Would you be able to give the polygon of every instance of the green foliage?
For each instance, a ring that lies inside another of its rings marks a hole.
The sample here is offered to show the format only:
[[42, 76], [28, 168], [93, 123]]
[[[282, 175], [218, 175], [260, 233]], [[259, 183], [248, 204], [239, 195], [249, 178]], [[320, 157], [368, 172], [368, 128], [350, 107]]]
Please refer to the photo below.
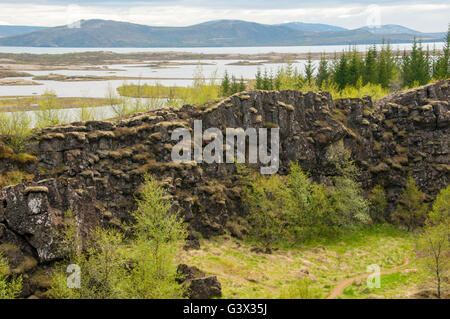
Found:
[[[140, 83], [134, 84], [129, 84], [125, 83], [117, 89], [122, 98], [118, 98], [112, 89], [107, 98], [116, 101], [113, 108], [117, 116], [121, 117], [132, 113], [150, 110], [154, 108], [169, 106], [174, 106], [178, 107], [187, 104], [201, 105], [218, 99], [221, 95], [226, 93], [222, 90], [226, 89], [228, 94], [239, 92], [243, 83], [238, 81], [234, 78], [229, 84], [225, 84], [225, 88], [221, 85], [217, 84], [217, 71], [210, 75], [210, 79], [208, 82], [203, 74], [200, 64], [194, 74], [193, 86], [179, 87], [175, 86], [171, 87], [163, 86], [158, 83], [151, 85], [146, 84], [142, 85]], [[137, 98], [135, 105], [128, 99], [130, 97]], [[147, 98], [146, 102], [141, 102], [140, 98]]]
[[10, 275], [9, 267], [6, 260], [0, 252], [0, 299], [13, 299], [18, 298], [22, 289], [22, 277], [19, 276], [17, 277]]
[[437, 57], [434, 61], [433, 70], [433, 78], [440, 80], [446, 79], [450, 77], [450, 24], [449, 27], [446, 37], [446, 42], [443, 49], [443, 54], [437, 55]]
[[350, 229], [357, 225], [363, 225], [371, 222], [369, 211], [369, 203], [362, 195], [362, 190], [360, 186], [355, 180], [355, 171], [352, 167], [351, 159], [345, 157], [348, 163], [341, 162], [341, 176], [336, 176], [333, 180], [333, 185], [327, 187], [310, 181], [308, 174], [304, 173], [298, 163], [291, 164], [290, 173], [286, 177], [276, 175], [268, 178], [260, 176], [241, 177], [247, 187], [244, 192], [244, 197], [249, 209], [248, 221], [252, 227], [251, 236], [267, 248], [271, 245], [284, 241], [303, 242], [319, 237], [330, 237], [335, 236], [346, 229]]
[[426, 270], [433, 276], [436, 286], [436, 291], [438, 298], [441, 298], [441, 288], [443, 284], [443, 279], [450, 269], [450, 220], [447, 218], [446, 220], [437, 225], [426, 227], [418, 242], [418, 249], [420, 258], [424, 261]]
[[39, 127], [45, 127], [54, 125], [61, 124], [67, 121], [63, 114], [57, 110], [58, 105], [57, 98], [56, 94], [50, 90], [46, 90], [41, 96], [39, 103], [40, 110], [35, 113], [38, 128]]
[[446, 186], [448, 187], [443, 188], [437, 196], [433, 204], [432, 210], [429, 214], [429, 222], [433, 225], [437, 225], [441, 223], [450, 219], [450, 185]]
[[391, 216], [392, 221], [398, 225], [406, 227], [408, 231], [412, 230], [424, 225], [428, 210], [428, 205], [424, 201], [424, 195], [417, 187], [414, 178], [409, 174], [405, 188], [400, 196], [398, 205], [396, 210]]
[[75, 227], [71, 225], [65, 235], [66, 243], [65, 250], [68, 256], [69, 263], [80, 267], [81, 271], [81, 277], [80, 288], [70, 288], [67, 284], [68, 275], [66, 273], [66, 263], [61, 263], [56, 269], [51, 279], [51, 288], [48, 293], [48, 297], [56, 299], [112, 299], [121, 297], [119, 286], [122, 280], [126, 280], [127, 276], [126, 271], [124, 267], [126, 260], [122, 246], [123, 238], [123, 234], [116, 230], [108, 230], [97, 228], [92, 231], [88, 239], [84, 241], [80, 238]]
[[384, 222], [384, 215], [387, 204], [386, 193], [384, 189], [381, 185], [376, 185], [371, 191], [369, 195], [370, 205], [370, 213], [371, 219], [375, 222]]
[[331, 145], [327, 153], [327, 159], [328, 165], [332, 167], [335, 175], [345, 177], [351, 179], [355, 179], [359, 172], [357, 167], [354, 161], [353, 162], [351, 151], [345, 147], [343, 142], [341, 139], [339, 142]]
[[319, 88], [322, 88], [323, 85], [329, 81], [330, 75], [328, 61], [325, 57], [322, 53], [320, 61], [316, 78], [316, 82]]
[[[133, 214], [135, 220], [133, 237], [126, 241], [123, 233], [114, 229], [106, 229], [98, 228], [92, 231], [88, 239], [83, 239], [77, 226], [73, 214], [69, 211], [66, 217], [68, 225], [64, 234], [63, 245], [67, 261], [58, 266], [52, 278], [52, 286], [49, 292], [50, 298], [99, 299], [119, 298], [124, 299], [133, 299], [181, 298], [184, 293], [184, 288], [176, 282], [177, 275], [176, 271], [177, 265], [175, 258], [183, 245], [186, 237], [186, 227], [176, 212], [172, 212], [172, 205], [161, 184], [151, 177], [145, 176], [144, 182], [140, 196], [137, 200], [138, 208]], [[81, 269], [81, 287], [77, 289], [69, 289], [66, 283], [67, 278], [66, 269], [67, 262], [78, 265]]]
[[412, 50], [410, 55], [404, 54], [402, 59], [401, 66], [403, 81], [403, 85], [407, 87], [415, 86], [415, 82], [421, 85], [427, 84], [431, 79], [431, 67], [429, 53], [429, 49], [425, 52], [420, 41], [419, 43], [415, 40], [413, 44]]
[[246, 199], [249, 207], [248, 221], [251, 226], [251, 237], [261, 243], [266, 249], [270, 249], [271, 245], [282, 238], [286, 233], [286, 226], [289, 218], [290, 204], [290, 195], [283, 178], [277, 175], [271, 175], [270, 177], [256, 176], [250, 185], [250, 189], [248, 190]]
[[9, 114], [4, 113], [0, 113], [0, 138], [4, 143], [10, 147], [16, 152], [23, 152], [27, 142], [31, 136], [31, 121], [29, 117], [26, 113], [20, 112], [13, 112]]
[[293, 283], [283, 287], [280, 294], [279, 299], [318, 299], [321, 297], [321, 289], [317, 288], [313, 288], [311, 280], [307, 278], [303, 278], [298, 280]]
[[307, 84], [311, 86], [314, 79], [313, 76], [314, 76], [315, 68], [310, 54], [309, 53], [308, 58], [305, 67], [305, 80]]
[[350, 227], [356, 224], [369, 224], [371, 220], [369, 213], [369, 203], [362, 195], [362, 191], [360, 185], [352, 179], [348, 177], [336, 177], [334, 180], [334, 187], [331, 199], [333, 203], [333, 206], [336, 211], [335, 215], [336, 217], [334, 224], [341, 227]]

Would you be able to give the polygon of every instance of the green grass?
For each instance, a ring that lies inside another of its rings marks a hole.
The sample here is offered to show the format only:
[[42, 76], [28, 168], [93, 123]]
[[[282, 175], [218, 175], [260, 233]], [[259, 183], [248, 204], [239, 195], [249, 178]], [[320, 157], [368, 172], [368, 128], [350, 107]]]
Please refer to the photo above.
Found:
[[[227, 236], [211, 240], [202, 240], [200, 250], [186, 252], [183, 258], [183, 262], [197, 266], [209, 274], [216, 275], [222, 284], [224, 298], [325, 298], [337, 284], [347, 278], [366, 273], [366, 266], [377, 263], [383, 271], [402, 264], [407, 256], [415, 264], [414, 253], [414, 235], [401, 231], [390, 225], [377, 225], [371, 228], [361, 228], [334, 240], [323, 240], [292, 247], [284, 244], [269, 255], [252, 252], [254, 245], [250, 242], [238, 241]], [[369, 292], [377, 295], [382, 294], [385, 298], [398, 297], [406, 297], [404, 288], [410, 288], [423, 279], [423, 275], [419, 273], [411, 273], [396, 278], [394, 274], [381, 279], [383, 291]], [[361, 289], [351, 286], [345, 290], [344, 298], [366, 298], [371, 294], [363, 293], [365, 285]]]

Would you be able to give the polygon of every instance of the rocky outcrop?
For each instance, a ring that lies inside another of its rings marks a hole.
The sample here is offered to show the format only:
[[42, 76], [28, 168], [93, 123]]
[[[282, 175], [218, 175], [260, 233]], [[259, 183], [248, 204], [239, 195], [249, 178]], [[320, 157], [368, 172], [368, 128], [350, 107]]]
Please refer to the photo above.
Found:
[[180, 278], [179, 283], [183, 284], [186, 288], [186, 297], [193, 299], [209, 299], [222, 296], [222, 289], [221, 285], [216, 276], [206, 276], [206, 274], [198, 268], [194, 266], [189, 266], [181, 263], [178, 267], [177, 272]]
[[329, 164], [328, 153], [330, 147], [341, 140], [350, 149], [361, 170], [361, 181], [367, 190], [379, 183], [386, 188], [391, 205], [395, 202], [409, 172], [415, 177], [419, 186], [431, 199], [449, 180], [449, 111], [450, 93], [449, 80], [392, 95], [374, 102], [370, 98], [333, 100], [329, 93], [304, 93], [296, 91], [260, 91], [240, 93], [217, 103], [197, 107], [185, 106], [180, 109], [165, 108], [138, 114], [120, 120], [82, 122], [44, 128], [36, 135], [28, 150], [35, 158], [20, 167], [32, 179], [0, 190], [0, 244], [14, 246], [18, 264], [26, 258], [34, 259], [40, 265], [47, 264], [59, 258], [57, 234], [64, 223], [63, 212], [73, 209], [81, 233], [87, 233], [90, 228], [99, 225], [120, 227], [121, 221], [130, 221], [130, 213], [135, 207], [134, 199], [145, 173], [153, 174], [163, 181], [174, 202], [174, 209], [180, 210], [190, 228], [189, 247], [198, 247], [197, 232], [207, 237], [225, 232], [228, 227], [232, 233], [242, 233], [244, 212], [235, 164], [175, 163], [171, 161], [171, 150], [177, 142], [170, 139], [174, 128], [182, 127], [192, 130], [195, 119], [203, 119], [203, 129], [216, 127], [222, 130], [226, 128], [280, 128], [280, 174], [287, 173], [291, 161], [298, 161], [316, 181], [324, 182], [335, 173]]

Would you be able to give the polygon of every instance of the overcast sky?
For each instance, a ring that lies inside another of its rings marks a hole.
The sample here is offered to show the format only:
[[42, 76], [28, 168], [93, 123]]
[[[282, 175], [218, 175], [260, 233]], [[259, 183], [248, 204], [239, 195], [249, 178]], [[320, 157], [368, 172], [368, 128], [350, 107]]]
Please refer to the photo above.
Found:
[[151, 0], [131, 1], [115, 0], [103, 1], [97, 0], [91, 1], [81, 0], [75, 1], [41, 0], [36, 1], [26, 0], [5, 1], [0, 0], [0, 24], [11, 25], [54, 26], [69, 24], [81, 19], [105, 19], [130, 22], [158, 26], [184, 26], [219, 19], [237, 19], [272, 24], [297, 21], [304, 22], [331, 24], [348, 28], [356, 28], [367, 25], [388, 24], [400, 24], [424, 32], [437, 32], [446, 31], [450, 18], [450, 0], [432, 1], [409, 1], [405, 0], [389, 1], [327, 1], [317, 0], [313, 1], [283, 0]]

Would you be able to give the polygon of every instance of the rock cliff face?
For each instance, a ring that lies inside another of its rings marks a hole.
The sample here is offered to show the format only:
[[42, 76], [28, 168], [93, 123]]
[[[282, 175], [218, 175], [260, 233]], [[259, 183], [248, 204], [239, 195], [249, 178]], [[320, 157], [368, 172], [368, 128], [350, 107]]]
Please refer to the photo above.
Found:
[[[410, 172], [415, 178], [420, 189], [433, 198], [440, 189], [448, 184], [450, 165], [449, 156], [450, 88], [448, 80], [385, 97], [374, 102], [371, 98], [334, 100], [329, 93], [303, 93], [296, 91], [260, 91], [240, 93], [218, 103], [200, 107], [186, 106], [180, 109], [161, 109], [134, 115], [121, 120], [83, 122], [45, 128], [35, 136], [29, 150], [37, 159], [20, 164], [20, 169], [31, 177], [19, 184], [7, 187], [0, 191], [0, 244], [11, 263], [13, 271], [28, 274], [27, 288], [29, 293], [44, 287], [35, 279], [46, 265], [59, 258], [57, 235], [64, 223], [63, 213], [70, 208], [75, 212], [76, 220], [82, 234], [97, 225], [120, 225], [120, 221], [128, 220], [135, 205], [134, 199], [146, 172], [153, 174], [163, 181], [174, 200], [176, 209], [180, 209], [190, 228], [189, 238], [191, 247], [197, 246], [197, 232], [206, 237], [224, 233], [227, 229], [236, 236], [241, 236], [244, 212], [235, 164], [175, 163], [171, 161], [171, 150], [177, 142], [170, 139], [174, 128], [183, 127], [192, 130], [194, 120], [203, 119], [203, 129], [214, 127], [220, 128], [280, 127], [280, 174], [287, 173], [290, 161], [297, 161], [319, 182], [334, 174], [328, 162], [328, 151], [331, 145], [343, 140], [361, 169], [361, 181], [367, 190], [380, 183], [387, 191], [392, 206], [395, 202]], [[1, 171], [19, 168], [8, 158], [0, 157]]]

